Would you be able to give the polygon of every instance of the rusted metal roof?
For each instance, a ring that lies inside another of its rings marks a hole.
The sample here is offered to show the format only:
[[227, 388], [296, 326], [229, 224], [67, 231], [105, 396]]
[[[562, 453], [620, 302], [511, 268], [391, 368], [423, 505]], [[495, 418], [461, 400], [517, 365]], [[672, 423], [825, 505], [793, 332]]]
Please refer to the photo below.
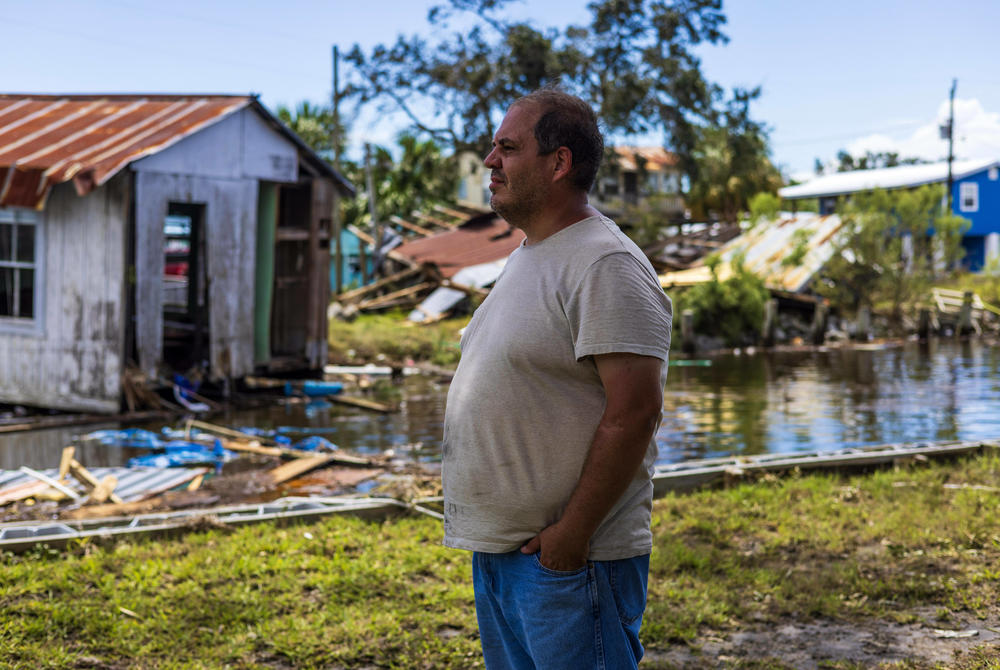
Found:
[[643, 162], [643, 169], [652, 172], [662, 171], [668, 168], [676, 167], [679, 161], [677, 156], [661, 147], [653, 146], [617, 146], [613, 148], [620, 168], [629, 171], [635, 171], [639, 169], [639, 162]]
[[304, 143], [269, 114], [253, 96], [215, 95], [58, 95], [0, 94], [0, 206], [42, 207], [52, 185], [72, 180], [79, 195], [85, 195], [107, 181], [131, 162], [159, 151], [247, 106], [252, 106], [317, 162], [349, 189], [347, 182], [313, 154]]
[[445, 278], [450, 278], [463, 268], [506, 258], [520, 245], [525, 236], [523, 232], [513, 227], [497, 215], [489, 213], [474, 218], [455, 229], [432, 236], [408, 242], [396, 248], [396, 252], [409, 258], [418, 263], [433, 263]]
[[[829, 260], [835, 249], [835, 239], [843, 224], [837, 215], [822, 216], [812, 213], [784, 214], [774, 221], [761, 223], [727, 243], [717, 252], [721, 259], [717, 272], [719, 280], [723, 281], [733, 275], [732, 261], [742, 254], [745, 268], [763, 279], [769, 288], [794, 292], [800, 292], [806, 288], [810, 280]], [[712, 278], [710, 269], [701, 261], [699, 265], [681, 271], [665, 273], [659, 277], [663, 287], [691, 285], [708, 281]], [[806, 253], [797, 263], [786, 265], [785, 260], [795, 252], [800, 244], [805, 245]]]

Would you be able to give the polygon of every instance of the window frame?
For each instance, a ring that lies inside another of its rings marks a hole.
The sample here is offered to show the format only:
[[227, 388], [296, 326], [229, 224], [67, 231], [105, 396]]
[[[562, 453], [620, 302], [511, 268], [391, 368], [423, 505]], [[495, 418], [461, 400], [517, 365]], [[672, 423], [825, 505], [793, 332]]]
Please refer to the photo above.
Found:
[[[979, 211], [979, 184], [976, 182], [961, 182], [959, 185], [959, 211], [962, 212], [974, 213]], [[966, 198], [972, 201], [970, 205], [966, 205]]]
[[34, 230], [34, 257], [32, 262], [0, 260], [0, 267], [20, 269], [30, 268], [34, 271], [33, 286], [33, 318], [0, 315], [0, 333], [41, 336], [43, 332], [44, 300], [44, 276], [45, 242], [43, 217], [35, 210], [16, 207], [0, 207], [0, 223], [18, 226], [32, 226]]

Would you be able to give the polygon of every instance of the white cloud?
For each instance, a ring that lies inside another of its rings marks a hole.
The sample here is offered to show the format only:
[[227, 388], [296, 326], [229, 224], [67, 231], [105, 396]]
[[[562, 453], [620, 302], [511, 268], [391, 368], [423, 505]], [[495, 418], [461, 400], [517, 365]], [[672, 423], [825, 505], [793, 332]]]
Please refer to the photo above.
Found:
[[[986, 111], [978, 99], [955, 99], [955, 142], [954, 151], [956, 159], [1000, 159], [1000, 113]], [[907, 137], [896, 138], [883, 134], [873, 134], [858, 138], [847, 145], [846, 150], [853, 156], [862, 155], [868, 151], [876, 152], [896, 152], [902, 157], [916, 157], [932, 161], [944, 160], [947, 156], [947, 141], [940, 138], [939, 127], [948, 119], [949, 105], [947, 100], [940, 105], [935, 119], [920, 126]]]

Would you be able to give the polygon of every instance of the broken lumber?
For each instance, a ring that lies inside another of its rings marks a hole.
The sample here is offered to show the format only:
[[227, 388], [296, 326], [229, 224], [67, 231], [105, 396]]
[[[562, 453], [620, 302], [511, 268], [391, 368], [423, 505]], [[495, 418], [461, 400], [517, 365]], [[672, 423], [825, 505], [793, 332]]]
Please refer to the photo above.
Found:
[[321, 455], [302, 458], [285, 463], [267, 472], [272, 484], [277, 485], [295, 478], [310, 471], [332, 463], [334, 457], [330, 455]]
[[256, 442], [261, 443], [265, 441], [273, 443], [273, 440], [268, 439], [235, 430], [214, 424], [193, 419], [189, 419], [185, 425], [185, 430], [189, 437], [191, 428], [197, 428], [205, 432], [249, 442]]
[[[115, 503], [122, 503], [123, 501], [120, 497], [112, 492], [117, 483], [117, 479], [112, 475], [108, 475], [103, 481], [99, 481], [87, 469], [74, 459], [71, 459], [69, 465], [69, 473], [73, 475], [86, 489], [94, 502], [102, 502], [105, 500], [110, 500]], [[99, 500], [96, 496], [101, 496]]]
[[398, 216], [393, 215], [389, 217], [389, 221], [405, 229], [423, 236], [428, 237], [438, 234], [432, 231], [405, 220]]
[[[411, 268], [419, 268], [419, 264], [413, 260], [393, 250], [389, 250], [386, 255], [386, 258], [396, 261]], [[352, 224], [349, 224], [346, 229], [359, 238], [362, 242], [375, 248], [374, 240], [371, 236]]]
[[331, 401], [335, 403], [357, 407], [382, 413], [393, 413], [399, 410], [396, 407], [382, 403], [362, 398], [351, 396], [335, 395], [328, 398]]
[[65, 486], [61, 483], [44, 474], [26, 466], [21, 466], [19, 470], [37, 480], [44, 482], [54, 489], [75, 500], [79, 499], [80, 495], [71, 489]]
[[411, 267], [383, 278], [371, 284], [342, 293], [336, 299], [342, 303], [351, 301], [362, 296], [375, 291], [391, 283], [405, 279], [420, 272], [423, 269], [419, 267]]
[[395, 300], [413, 295], [427, 289], [435, 287], [435, 283], [431, 282], [422, 282], [422, 283], [392, 292], [385, 295], [360, 302], [357, 306], [359, 310], [371, 309], [381, 306], [387, 306]]

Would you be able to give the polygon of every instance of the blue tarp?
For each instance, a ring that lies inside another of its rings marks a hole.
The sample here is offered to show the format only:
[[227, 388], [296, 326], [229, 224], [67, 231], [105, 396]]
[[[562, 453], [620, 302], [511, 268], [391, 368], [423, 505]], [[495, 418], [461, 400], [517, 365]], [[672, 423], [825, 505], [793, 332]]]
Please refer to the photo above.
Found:
[[175, 440], [162, 445], [163, 453], [154, 453], [128, 459], [128, 465], [132, 467], [140, 466], [159, 467], [181, 467], [197, 464], [215, 464], [219, 466], [235, 457], [235, 453], [222, 447], [221, 441], [217, 439], [212, 447], [204, 444], [179, 440]]

